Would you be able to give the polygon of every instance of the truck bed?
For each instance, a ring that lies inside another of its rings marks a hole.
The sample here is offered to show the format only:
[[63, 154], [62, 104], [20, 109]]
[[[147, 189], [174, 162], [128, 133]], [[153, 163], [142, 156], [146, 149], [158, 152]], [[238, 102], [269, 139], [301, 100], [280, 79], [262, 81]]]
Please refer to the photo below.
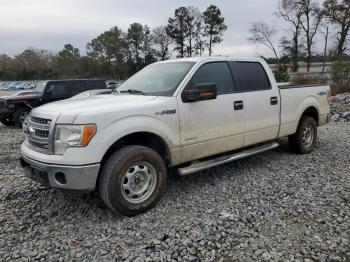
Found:
[[287, 84], [278, 84], [281, 102], [280, 100], [281, 109], [280, 111], [281, 125], [279, 134], [279, 138], [287, 135], [294, 134], [297, 128], [300, 117], [304, 111], [310, 108], [310, 112], [315, 109], [319, 116], [318, 124], [320, 125], [325, 124], [327, 120], [327, 116], [329, 112], [329, 106], [327, 98], [328, 93], [330, 90], [330, 86], [326, 85], [291, 85]]

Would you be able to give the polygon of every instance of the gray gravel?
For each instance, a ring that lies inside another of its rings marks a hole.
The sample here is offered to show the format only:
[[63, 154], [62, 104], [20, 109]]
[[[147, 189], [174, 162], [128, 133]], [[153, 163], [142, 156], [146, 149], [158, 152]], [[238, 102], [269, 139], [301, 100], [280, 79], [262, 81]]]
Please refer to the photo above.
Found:
[[332, 100], [331, 110], [332, 116], [333, 121], [338, 122], [349, 122], [350, 120], [350, 93], [344, 93], [333, 97]]
[[18, 163], [19, 149], [23, 136], [20, 130], [0, 125], [0, 261], [11, 261], [17, 259], [24, 261], [38, 260], [43, 261], [111, 261], [115, 260], [142, 261], [216, 261], [220, 260], [233, 261], [350, 261], [350, 123], [332, 123], [320, 129], [318, 146], [311, 155], [291, 155], [284, 140], [280, 148], [266, 153], [186, 177], [169, 177], [167, 192], [157, 206], [148, 212], [133, 218], [120, 217], [111, 213], [94, 192], [88, 195], [75, 195], [63, 194], [51, 189], [44, 189], [25, 177]]

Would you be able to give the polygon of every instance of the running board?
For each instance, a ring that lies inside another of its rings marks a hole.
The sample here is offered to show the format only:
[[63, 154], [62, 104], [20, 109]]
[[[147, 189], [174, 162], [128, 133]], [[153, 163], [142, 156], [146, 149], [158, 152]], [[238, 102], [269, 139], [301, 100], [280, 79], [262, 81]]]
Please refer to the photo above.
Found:
[[278, 143], [274, 142], [275, 143], [266, 144], [245, 150], [231, 155], [228, 155], [222, 156], [212, 159], [201, 162], [197, 162], [187, 167], [179, 168], [178, 170], [178, 175], [183, 176], [187, 175], [207, 169], [220, 165], [244, 158], [273, 149], [278, 147], [279, 145]]

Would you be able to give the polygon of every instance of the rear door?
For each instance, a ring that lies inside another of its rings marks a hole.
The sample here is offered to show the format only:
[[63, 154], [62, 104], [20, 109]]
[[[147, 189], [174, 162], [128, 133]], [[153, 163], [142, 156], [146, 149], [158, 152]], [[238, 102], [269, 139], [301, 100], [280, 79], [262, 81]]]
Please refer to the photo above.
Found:
[[273, 139], [277, 138], [279, 128], [280, 102], [278, 89], [273, 87], [265, 70], [262, 64], [258, 62], [242, 61], [232, 62], [234, 70], [234, 75], [237, 76], [238, 84], [236, 90], [243, 95], [243, 99], [245, 126], [245, 140], [244, 145], [246, 146]]
[[244, 132], [244, 109], [239, 107], [234, 108], [234, 103], [242, 102], [242, 94], [234, 94], [234, 84], [230, 68], [228, 62], [209, 62], [201, 66], [195, 73], [185, 89], [197, 84], [210, 83], [215, 83], [217, 86], [217, 99], [187, 103], [182, 102], [181, 93], [178, 97], [178, 103], [180, 122], [181, 145], [182, 143], [181, 153], [182, 161], [185, 162], [232, 150], [243, 146]]

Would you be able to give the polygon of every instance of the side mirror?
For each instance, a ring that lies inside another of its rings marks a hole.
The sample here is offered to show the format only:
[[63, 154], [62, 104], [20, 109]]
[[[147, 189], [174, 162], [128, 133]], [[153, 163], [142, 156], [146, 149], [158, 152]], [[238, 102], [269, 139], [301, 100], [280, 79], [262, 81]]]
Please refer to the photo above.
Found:
[[200, 101], [211, 100], [216, 99], [217, 95], [217, 87], [215, 83], [202, 83], [190, 87], [190, 88], [184, 90], [182, 94], [182, 99], [184, 103], [187, 103]]

